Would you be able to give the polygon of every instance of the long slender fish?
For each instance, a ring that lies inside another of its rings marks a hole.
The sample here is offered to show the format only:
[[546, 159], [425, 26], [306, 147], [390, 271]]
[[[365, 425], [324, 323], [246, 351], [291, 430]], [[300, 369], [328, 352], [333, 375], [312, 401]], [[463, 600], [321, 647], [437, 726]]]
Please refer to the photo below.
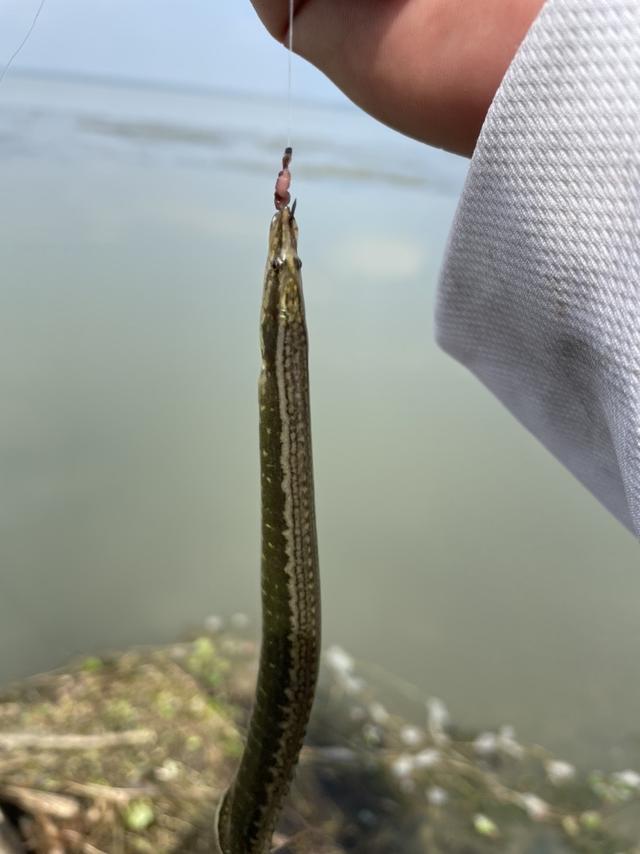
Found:
[[320, 595], [311, 444], [307, 334], [301, 276], [301, 262], [297, 253], [298, 228], [294, 217], [295, 204], [289, 208], [289, 163], [292, 151], [287, 148], [276, 186], [275, 202], [278, 210], [271, 221], [261, 314], [262, 368], [259, 381], [259, 418], [262, 508], [262, 556], [261, 567], [263, 622], [261, 655], [256, 692], [245, 748], [233, 782], [220, 803], [217, 818], [218, 845], [222, 854], [265, 854], [270, 850], [272, 835], [298, 759], [314, 697], [318, 671], [320, 646]]

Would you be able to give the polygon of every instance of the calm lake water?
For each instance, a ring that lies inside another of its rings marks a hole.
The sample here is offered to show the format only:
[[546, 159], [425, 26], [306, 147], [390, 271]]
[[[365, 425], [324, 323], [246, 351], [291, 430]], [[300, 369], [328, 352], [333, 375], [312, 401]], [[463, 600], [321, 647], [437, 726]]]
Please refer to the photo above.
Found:
[[[3, 272], [0, 288], [0, 682], [60, 664], [72, 655], [131, 643], [169, 641], [213, 614], [258, 613], [257, 321], [273, 184], [283, 143], [276, 120], [282, 106], [251, 98], [11, 76], [0, 90], [0, 244]], [[513, 420], [477, 381], [433, 345], [433, 293], [467, 163], [403, 139], [355, 110], [299, 105], [295, 108], [294, 173], [311, 340], [312, 400], [326, 643], [336, 643], [446, 701], [455, 720], [482, 727], [511, 722], [522, 738], [537, 740], [575, 761], [623, 769], [640, 757], [640, 563], [637, 543]], [[406, 710], [420, 722], [421, 707], [407, 704]]]

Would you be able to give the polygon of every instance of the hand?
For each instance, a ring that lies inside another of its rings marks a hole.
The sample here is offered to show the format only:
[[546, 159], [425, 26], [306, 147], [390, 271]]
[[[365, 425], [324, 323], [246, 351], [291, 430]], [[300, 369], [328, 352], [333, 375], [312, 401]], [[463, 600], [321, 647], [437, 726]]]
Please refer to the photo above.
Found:
[[[294, 50], [324, 72], [348, 97], [380, 121], [411, 137], [459, 154], [471, 155], [489, 106], [518, 47], [545, 0], [296, 0], [293, 35]], [[284, 44], [288, 37], [288, 0], [251, 0], [270, 33]]]

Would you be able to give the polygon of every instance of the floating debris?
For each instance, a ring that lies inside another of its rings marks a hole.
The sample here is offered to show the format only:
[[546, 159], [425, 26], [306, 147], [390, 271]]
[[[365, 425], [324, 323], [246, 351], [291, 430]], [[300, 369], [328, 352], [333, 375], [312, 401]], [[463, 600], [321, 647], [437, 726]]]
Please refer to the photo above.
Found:
[[426, 703], [428, 728], [430, 734], [436, 743], [447, 740], [447, 736], [445, 731], [450, 721], [449, 711], [443, 701], [438, 698], [429, 698]]
[[640, 773], [628, 769], [624, 771], [614, 773], [612, 776], [613, 781], [629, 788], [640, 791]]
[[522, 793], [518, 799], [520, 804], [525, 810], [531, 819], [535, 821], [544, 821], [549, 818], [550, 810], [549, 805], [535, 794], [529, 793]]
[[379, 702], [375, 701], [370, 704], [368, 709], [370, 717], [374, 723], [381, 724], [387, 724], [390, 718], [390, 715], [386, 708]]
[[343, 648], [337, 645], [333, 645], [328, 648], [324, 655], [325, 663], [338, 674], [345, 676], [351, 675], [355, 667], [355, 661], [352, 656], [345, 652]]
[[495, 840], [499, 835], [499, 831], [497, 825], [490, 818], [483, 814], [476, 814], [473, 821], [475, 830], [482, 836], [488, 837]]
[[473, 748], [475, 753], [480, 756], [489, 756], [498, 752], [498, 738], [496, 734], [491, 732], [482, 732], [473, 740]]
[[224, 627], [224, 622], [223, 618], [217, 615], [210, 615], [205, 619], [204, 624], [205, 631], [211, 634], [216, 634], [221, 631]]
[[432, 748], [427, 748], [416, 754], [414, 758], [415, 767], [418, 769], [424, 769], [433, 768], [440, 762], [441, 756], [440, 751]]
[[426, 794], [429, 805], [440, 807], [445, 805], [449, 799], [446, 790], [439, 786], [432, 786], [427, 790]]
[[425, 737], [425, 735], [423, 731], [417, 727], [412, 725], [403, 725], [400, 730], [400, 738], [405, 745], [409, 747], [416, 747], [422, 743]]
[[561, 785], [571, 781], [576, 777], [576, 770], [573, 765], [567, 762], [559, 760], [550, 760], [545, 763], [545, 768], [549, 781], [555, 785]]
[[391, 762], [391, 770], [399, 778], [405, 778], [412, 774], [415, 768], [415, 764], [414, 757], [408, 754], [402, 754]]

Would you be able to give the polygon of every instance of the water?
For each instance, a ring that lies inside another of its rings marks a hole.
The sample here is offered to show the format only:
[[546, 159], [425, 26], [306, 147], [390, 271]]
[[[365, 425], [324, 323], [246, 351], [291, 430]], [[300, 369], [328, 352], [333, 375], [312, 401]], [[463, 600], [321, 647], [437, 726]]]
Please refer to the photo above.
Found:
[[[131, 643], [169, 640], [214, 613], [258, 612], [257, 318], [273, 183], [286, 133], [286, 118], [274, 103], [244, 97], [13, 76], [0, 91], [0, 248], [4, 269], [0, 290], [0, 471], [0, 682], [60, 664], [72, 655]], [[435, 284], [466, 163], [396, 136], [357, 111], [299, 104], [294, 107], [294, 174], [311, 339], [312, 398], [326, 643], [336, 643], [446, 700], [455, 720], [478, 726], [512, 723], [523, 738], [537, 740], [575, 761], [621, 768], [640, 754], [638, 663], [640, 659], [640, 575], [636, 543], [464, 370], [435, 348], [431, 326]]]

